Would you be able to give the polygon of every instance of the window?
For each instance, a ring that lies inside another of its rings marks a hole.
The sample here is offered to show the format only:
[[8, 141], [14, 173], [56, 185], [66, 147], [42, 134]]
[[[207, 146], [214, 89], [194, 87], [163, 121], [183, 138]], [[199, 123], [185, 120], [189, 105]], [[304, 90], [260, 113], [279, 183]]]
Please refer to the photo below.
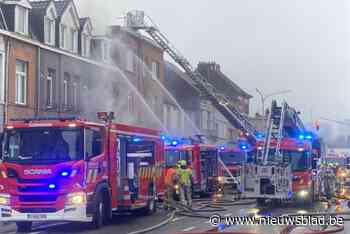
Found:
[[16, 14], [15, 21], [15, 31], [22, 34], [27, 34], [28, 32], [28, 11], [26, 8], [17, 5], [15, 9], [15, 16]]
[[90, 39], [88, 35], [84, 34], [82, 34], [82, 40], [81, 38], [82, 42], [81, 41], [82, 45], [82, 56], [87, 57], [91, 56], [90, 55]]
[[202, 111], [201, 114], [201, 125], [202, 129], [208, 129], [208, 111]]
[[134, 113], [134, 98], [132, 94], [133, 93], [129, 93], [128, 98], [128, 112], [130, 113]]
[[89, 129], [85, 129], [85, 154], [87, 158], [91, 158], [99, 155], [102, 154], [102, 136], [100, 131], [98, 130]]
[[78, 106], [78, 86], [77, 82], [74, 82], [73, 85], [73, 96], [72, 94], [73, 98], [73, 105], [76, 109]]
[[60, 40], [61, 40], [60, 43], [61, 48], [65, 48], [66, 46], [66, 41], [65, 43], [66, 37], [67, 27], [65, 25], [61, 24]]
[[107, 41], [103, 41], [102, 44], [102, 48], [103, 46], [102, 50], [103, 58], [104, 61], [108, 61], [109, 59], [109, 48], [108, 43]]
[[64, 97], [63, 104], [64, 102], [64, 107], [67, 108], [69, 104], [69, 83], [70, 77], [68, 73], [66, 73], [64, 74], [63, 89], [63, 93]]
[[48, 70], [48, 75], [46, 81], [46, 103], [48, 107], [52, 107], [53, 105], [53, 100], [54, 96], [53, 91], [54, 84], [55, 70], [51, 69]]
[[74, 47], [74, 29], [70, 29], [69, 34], [69, 39], [68, 46], [69, 44], [68, 48], [69, 50], [73, 51]]
[[4, 54], [2, 53], [0, 53], [0, 102], [4, 102], [5, 81], [4, 76], [5, 72], [4, 68], [5, 70], [4, 61]]
[[45, 39], [45, 43], [46, 43], [50, 45], [54, 45], [55, 43], [55, 20], [53, 19], [48, 18], [50, 17], [45, 17], [44, 23]]
[[134, 72], [133, 56], [133, 52], [130, 50], [128, 50], [126, 56], [126, 67], [127, 71]]
[[155, 61], [154, 62], [153, 61], [151, 65], [152, 77], [153, 79], [158, 78], [159, 78], [159, 63]]
[[212, 118], [212, 114], [208, 111], [207, 112], [207, 129], [212, 129], [212, 125], [211, 127], [212, 123], [211, 125], [212, 121], [211, 123]]
[[26, 99], [27, 93], [26, 88], [27, 90], [27, 63], [23, 61], [19, 60], [16, 60], [16, 104], [21, 104], [25, 105], [26, 103]]

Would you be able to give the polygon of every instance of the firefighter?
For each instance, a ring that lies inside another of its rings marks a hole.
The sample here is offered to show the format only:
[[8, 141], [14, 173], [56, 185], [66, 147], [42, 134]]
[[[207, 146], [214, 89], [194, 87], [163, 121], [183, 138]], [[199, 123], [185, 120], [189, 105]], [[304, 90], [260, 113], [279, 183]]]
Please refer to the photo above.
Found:
[[177, 186], [179, 179], [179, 175], [178, 177], [176, 166], [174, 166], [167, 169], [165, 177], [166, 195], [165, 209], [166, 208], [170, 208], [172, 204], [174, 201], [175, 186]]
[[[187, 166], [187, 162], [185, 160], [181, 160], [178, 162], [179, 168], [178, 166], [178, 171], [180, 186], [180, 195], [182, 204], [185, 205], [192, 206], [192, 169]], [[187, 199], [187, 203], [186, 201]]]

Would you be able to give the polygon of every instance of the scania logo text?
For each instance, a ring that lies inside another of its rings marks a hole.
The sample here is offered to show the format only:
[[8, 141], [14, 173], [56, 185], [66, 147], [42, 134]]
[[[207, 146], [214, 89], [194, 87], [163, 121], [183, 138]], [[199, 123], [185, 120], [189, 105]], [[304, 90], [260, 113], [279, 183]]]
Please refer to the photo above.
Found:
[[51, 169], [27, 169], [25, 170], [24, 171], [24, 175], [43, 175], [52, 174], [52, 173]]

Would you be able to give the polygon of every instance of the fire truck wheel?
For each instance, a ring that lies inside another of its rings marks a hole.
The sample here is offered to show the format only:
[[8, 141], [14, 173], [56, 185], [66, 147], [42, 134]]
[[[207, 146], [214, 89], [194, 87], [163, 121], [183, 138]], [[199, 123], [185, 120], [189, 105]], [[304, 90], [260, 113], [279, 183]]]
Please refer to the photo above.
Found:
[[93, 219], [92, 224], [93, 228], [97, 229], [101, 227], [102, 227], [105, 222], [105, 218], [106, 208], [104, 200], [102, 194], [100, 193], [97, 198], [96, 200], [96, 204], [95, 211], [93, 215]]
[[31, 232], [32, 226], [32, 222], [16, 222], [17, 227], [17, 231], [20, 232]]

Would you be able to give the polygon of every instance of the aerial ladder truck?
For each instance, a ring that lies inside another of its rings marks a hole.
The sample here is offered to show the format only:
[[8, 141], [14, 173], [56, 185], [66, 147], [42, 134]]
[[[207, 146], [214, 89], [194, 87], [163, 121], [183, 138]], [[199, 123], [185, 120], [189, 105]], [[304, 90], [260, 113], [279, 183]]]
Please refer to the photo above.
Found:
[[[240, 112], [229, 100], [226, 96], [216, 91], [214, 86], [208, 82], [206, 78], [194, 68], [192, 66], [188, 60], [174, 47], [163, 33], [159, 29], [149, 16], [148, 18], [143, 11], [133, 11], [126, 14], [126, 26], [134, 30], [143, 30], [180, 66], [181, 66], [190, 78], [194, 85], [200, 92], [203, 97], [210, 101], [213, 106], [229, 121], [232, 126], [243, 132], [243, 133], [250, 144], [253, 145], [257, 142], [259, 133], [254, 126], [245, 115]], [[234, 177], [219, 157], [219, 162], [231, 177], [233, 179], [238, 183]]]
[[[203, 97], [207, 98], [216, 109], [229, 121], [232, 126], [241, 131], [251, 146], [255, 147], [257, 142], [261, 141], [261, 135], [250, 121], [247, 116], [241, 113], [236, 107], [225, 95], [216, 91], [214, 86], [208, 82], [208, 81], [203, 75], [193, 68], [189, 61], [174, 47], [163, 33], [159, 29], [150, 17], [146, 16], [143, 11], [133, 11], [126, 14], [126, 26], [134, 30], [141, 30], [147, 33], [178, 65], [182, 67]], [[261, 191], [274, 188], [276, 195], [271, 198], [283, 199], [290, 197], [291, 187], [290, 169], [283, 164], [283, 162], [275, 163], [268, 159], [269, 143], [273, 140], [280, 139], [276, 142], [280, 142], [284, 134], [292, 134], [295, 132], [301, 132], [305, 129], [296, 111], [285, 103], [280, 107], [274, 102], [269, 115], [268, 124], [267, 135], [265, 139], [264, 155], [260, 160], [258, 159], [253, 163], [244, 167], [240, 181], [237, 181], [219, 157], [219, 161], [225, 170], [240, 186], [243, 196], [250, 196], [250, 188], [246, 187], [244, 181], [248, 179], [246, 168], [249, 166], [254, 166], [254, 172], [263, 174], [267, 171], [271, 173], [277, 173], [280, 175], [278, 180], [271, 180], [266, 187], [266, 181], [262, 180], [257, 184], [256, 192], [253, 197], [266, 197], [266, 194], [261, 194]], [[282, 177], [287, 178], [288, 181], [281, 181]]]

